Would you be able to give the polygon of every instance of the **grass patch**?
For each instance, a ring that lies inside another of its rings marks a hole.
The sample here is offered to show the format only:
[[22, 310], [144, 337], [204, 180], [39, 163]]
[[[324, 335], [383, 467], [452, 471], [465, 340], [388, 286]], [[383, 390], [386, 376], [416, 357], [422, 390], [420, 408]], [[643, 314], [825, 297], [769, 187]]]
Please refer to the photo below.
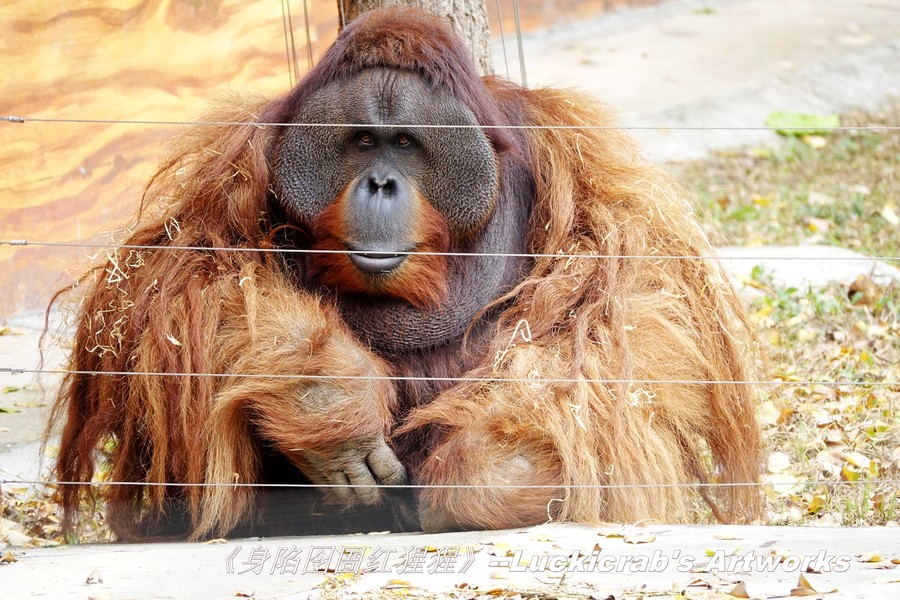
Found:
[[[900, 226], [897, 219], [900, 214], [900, 132], [860, 130], [834, 132], [825, 136], [789, 137], [777, 146], [716, 153], [711, 159], [686, 164], [679, 174], [682, 180], [697, 193], [701, 220], [713, 243], [751, 246], [808, 243], [822, 243], [845, 247], [872, 256], [900, 256]], [[900, 124], [900, 105], [900, 101], [879, 113], [850, 115], [841, 120], [843, 126], [894, 125]]]
[[[900, 495], [895, 480], [900, 479], [900, 364], [900, 289], [896, 282], [883, 287], [864, 277], [849, 285], [832, 285], [823, 289], [777, 286], [758, 269], [752, 276], [749, 312], [769, 353], [774, 377], [793, 383], [765, 390], [760, 412], [770, 453], [766, 472], [769, 523], [869, 525], [896, 522], [900, 515]], [[900, 132], [859, 130], [799, 138], [790, 136], [775, 146], [718, 153], [708, 160], [689, 163], [680, 169], [679, 177], [697, 193], [699, 218], [715, 245], [827, 244], [845, 247], [870, 256], [900, 257]], [[900, 101], [880, 113], [844, 116], [841, 124], [849, 126], [900, 124]], [[868, 385], [796, 384], [800, 382], [842, 382]]]

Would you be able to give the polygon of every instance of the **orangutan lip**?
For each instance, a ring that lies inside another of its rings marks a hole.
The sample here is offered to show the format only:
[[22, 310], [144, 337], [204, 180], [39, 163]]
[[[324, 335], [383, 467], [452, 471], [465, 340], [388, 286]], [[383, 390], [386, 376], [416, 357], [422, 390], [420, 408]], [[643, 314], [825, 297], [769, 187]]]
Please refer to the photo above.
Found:
[[389, 273], [398, 267], [405, 261], [408, 256], [405, 252], [409, 252], [413, 248], [394, 251], [368, 251], [355, 248], [348, 245], [350, 252], [349, 257], [352, 263], [361, 271], [372, 274]]

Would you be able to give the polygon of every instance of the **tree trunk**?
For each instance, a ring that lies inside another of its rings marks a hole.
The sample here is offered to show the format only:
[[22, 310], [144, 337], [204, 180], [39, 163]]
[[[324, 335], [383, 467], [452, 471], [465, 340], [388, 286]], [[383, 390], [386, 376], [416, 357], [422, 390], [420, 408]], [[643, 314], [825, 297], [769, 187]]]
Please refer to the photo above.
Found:
[[417, 7], [426, 10], [449, 20], [457, 33], [466, 43], [476, 67], [481, 74], [493, 74], [493, 65], [486, 0], [337, 0], [340, 27], [354, 19], [362, 13], [377, 8], [395, 5], [404, 5]]

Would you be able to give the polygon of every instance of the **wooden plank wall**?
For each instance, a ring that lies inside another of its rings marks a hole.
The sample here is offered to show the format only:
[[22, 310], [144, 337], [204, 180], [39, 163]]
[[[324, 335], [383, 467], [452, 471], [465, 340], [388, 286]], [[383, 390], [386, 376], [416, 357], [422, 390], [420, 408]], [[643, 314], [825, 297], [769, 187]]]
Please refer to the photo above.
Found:
[[[274, 95], [287, 91], [295, 80], [292, 71], [305, 72], [308, 62], [304, 5], [310, 16], [311, 49], [314, 61], [334, 38], [338, 12], [333, 0], [202, 0], [39, 0], [3, 3], [0, 7], [0, 59], [3, 75], [0, 91], [0, 115], [63, 119], [191, 121], [201, 116], [211, 100], [229, 90]], [[110, 123], [4, 123], [0, 123], [0, 240], [21, 239], [58, 242], [104, 240], [103, 234], [124, 225], [137, 207], [143, 185], [165, 153], [165, 140], [177, 134], [183, 126]], [[12, 313], [44, 309], [53, 289], [72, 280], [66, 273], [78, 271], [96, 250], [37, 247], [23, 249], [0, 246], [0, 321]], [[520, 7], [526, 29], [558, 23], [561, 19], [590, 17], [613, 5], [631, 3], [646, 4], [648, 0], [521, 0]], [[501, 0], [508, 46], [515, 31], [511, 0]], [[488, 0], [493, 21], [492, 30], [497, 33], [496, 1]]]

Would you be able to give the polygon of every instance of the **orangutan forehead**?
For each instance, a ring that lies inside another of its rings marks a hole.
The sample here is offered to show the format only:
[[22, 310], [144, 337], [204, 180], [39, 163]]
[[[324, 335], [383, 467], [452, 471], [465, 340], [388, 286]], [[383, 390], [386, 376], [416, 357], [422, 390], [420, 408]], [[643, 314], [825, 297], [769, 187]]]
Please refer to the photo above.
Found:
[[468, 107], [443, 88], [433, 86], [417, 74], [405, 70], [381, 68], [369, 68], [326, 85], [313, 95], [313, 105], [317, 96], [333, 99], [340, 99], [331, 115], [334, 123], [366, 123], [377, 124], [422, 125], [432, 124], [473, 126], [478, 124], [476, 117]]
[[370, 69], [360, 74], [350, 84], [363, 88], [362, 102], [358, 105], [372, 123], [392, 123], [408, 121], [411, 114], [418, 109], [417, 105], [424, 95], [422, 82], [409, 72], [390, 69]]

